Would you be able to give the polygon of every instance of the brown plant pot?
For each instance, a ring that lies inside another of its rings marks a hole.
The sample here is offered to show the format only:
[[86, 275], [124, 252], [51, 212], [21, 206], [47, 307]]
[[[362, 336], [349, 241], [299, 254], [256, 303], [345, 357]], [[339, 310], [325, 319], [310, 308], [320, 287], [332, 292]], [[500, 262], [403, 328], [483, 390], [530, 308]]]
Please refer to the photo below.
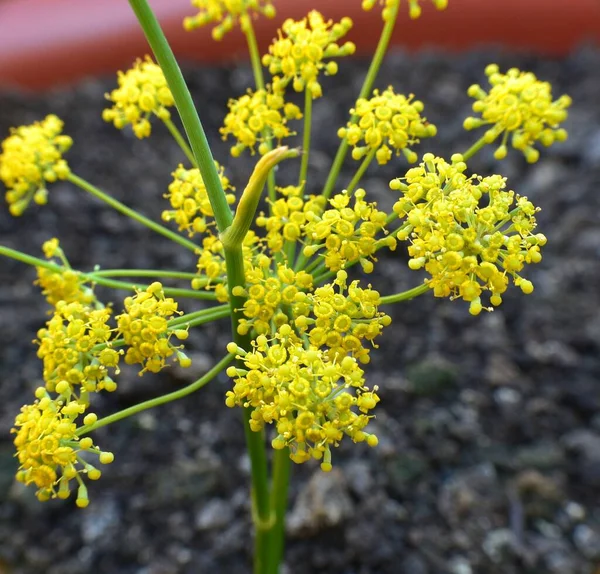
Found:
[[[86, 76], [110, 73], [129, 67], [134, 59], [150, 51], [126, 0], [103, 0], [99, 2], [80, 0], [0, 0], [0, 88], [10, 86], [32, 89], [42, 89], [75, 82]], [[460, 51], [487, 44], [557, 56], [563, 55], [584, 42], [600, 43], [600, 0], [449, 0], [449, 6], [445, 12], [437, 12], [428, 0], [422, 0], [423, 14], [419, 20], [411, 22], [408, 17], [408, 6], [403, 6], [393, 43], [408, 49], [417, 49], [427, 46], [445, 50]], [[199, 62], [226, 64], [246, 57], [245, 41], [239, 30], [232, 31], [219, 43], [213, 41], [208, 27], [189, 33], [182, 31], [182, 19], [195, 13], [188, 0], [151, 0], [151, 5], [157, 14], [178, 57]], [[274, 0], [278, 16], [273, 20], [258, 18], [255, 23], [260, 46], [265, 48], [285, 18], [299, 19], [316, 6], [328, 18], [338, 20], [343, 16], [351, 16], [356, 24], [350, 35], [360, 53], [370, 53], [376, 44], [381, 26], [380, 7], [364, 13], [360, 0]]]

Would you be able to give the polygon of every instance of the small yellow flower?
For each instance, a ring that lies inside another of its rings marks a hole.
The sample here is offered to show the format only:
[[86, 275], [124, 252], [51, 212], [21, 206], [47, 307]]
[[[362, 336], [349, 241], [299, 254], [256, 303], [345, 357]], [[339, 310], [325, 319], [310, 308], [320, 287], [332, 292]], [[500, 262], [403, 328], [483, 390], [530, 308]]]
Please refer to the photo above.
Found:
[[[393, 16], [393, 10], [399, 6], [401, 0], [362, 0], [362, 7], [365, 11], [369, 11], [378, 3], [384, 6], [382, 13], [382, 17], [384, 21], [388, 21]], [[411, 19], [417, 19], [421, 14], [421, 8], [419, 4], [420, 0], [408, 0], [409, 6], [409, 14]], [[448, 4], [448, 0], [432, 0], [433, 3], [438, 10], [444, 10]]]
[[571, 97], [564, 95], [553, 102], [552, 98], [551, 85], [547, 82], [539, 81], [533, 73], [521, 71], [513, 67], [505, 74], [500, 73], [497, 64], [490, 64], [485, 71], [492, 88], [487, 92], [477, 84], [470, 86], [468, 94], [476, 99], [473, 105], [473, 111], [480, 113], [481, 117], [468, 117], [464, 122], [464, 128], [470, 130], [485, 125], [490, 126], [484, 134], [485, 141], [490, 144], [503, 134], [501, 144], [494, 153], [497, 160], [506, 157], [508, 136], [512, 133], [511, 142], [512, 147], [521, 151], [528, 162], [533, 163], [539, 158], [539, 151], [532, 146], [539, 141], [544, 147], [567, 139], [567, 131], [559, 126], [567, 117], [567, 109], [571, 103]]
[[275, 138], [279, 144], [282, 139], [296, 134], [287, 127], [288, 120], [299, 119], [303, 117], [299, 107], [291, 103], [286, 103], [282, 93], [276, 92], [269, 85], [266, 90], [251, 91], [237, 99], [230, 99], [228, 103], [229, 112], [225, 118], [224, 125], [220, 130], [224, 141], [230, 135], [238, 141], [231, 148], [232, 157], [238, 157], [244, 149], [249, 148], [253, 154], [258, 143], [259, 154], [263, 155], [270, 149], [266, 141]]
[[275, 9], [272, 4], [272, 0], [191, 0], [191, 5], [199, 9], [198, 15], [185, 18], [183, 23], [185, 30], [190, 31], [211, 23], [218, 24], [212, 31], [213, 39], [219, 40], [239, 22], [241, 29], [245, 31], [252, 13], [261, 14], [269, 18], [275, 17]]
[[144, 61], [138, 59], [132, 68], [125, 72], [118, 72], [118, 88], [106, 95], [107, 99], [113, 103], [112, 108], [105, 109], [102, 116], [105, 121], [113, 123], [117, 129], [122, 129], [127, 125], [131, 125], [135, 135], [141, 139], [149, 136], [151, 132], [150, 116], [154, 115], [164, 120], [171, 118], [168, 108], [174, 106], [174, 100], [161, 68], [152, 61], [148, 55]]
[[299, 93], [308, 88], [314, 100], [322, 95], [322, 89], [317, 77], [322, 71], [327, 75], [336, 75], [338, 68], [337, 63], [329, 59], [353, 54], [356, 46], [351, 42], [346, 42], [340, 46], [338, 42], [352, 27], [351, 18], [344, 18], [338, 23], [334, 24], [331, 20], [326, 21], [318, 11], [311, 11], [304, 20], [296, 21], [289, 19], [284, 22], [277, 38], [269, 48], [269, 53], [264, 56], [262, 61], [272, 75], [275, 91], [279, 91], [291, 82], [293, 89]]
[[423, 269], [432, 277], [426, 281], [436, 297], [461, 298], [470, 303], [470, 312], [476, 316], [484, 309], [480, 297], [483, 291], [489, 291], [491, 304], [496, 306], [502, 303], [501, 295], [507, 290], [509, 278], [526, 294], [533, 292], [533, 284], [519, 275], [526, 264], [538, 263], [542, 259], [540, 248], [547, 242], [544, 235], [535, 233], [537, 208], [526, 198], [505, 190], [506, 179], [498, 175], [485, 177], [465, 175], [466, 166], [460, 155], [454, 155], [452, 165], [432, 154], [425, 154], [420, 165], [408, 171], [405, 177], [391, 182], [391, 187], [402, 192], [404, 196], [394, 205], [394, 211], [401, 217], [407, 218], [397, 235], [399, 239], [409, 240], [409, 267], [414, 270]]
[[48, 115], [43, 121], [11, 130], [11, 135], [2, 142], [2, 153], [0, 153], [0, 179], [7, 188], [6, 198], [12, 216], [20, 216], [32, 200], [39, 205], [44, 205], [47, 201], [46, 183], [51, 183], [59, 179], [66, 179], [70, 172], [69, 166], [62, 156], [72, 145], [72, 138], [62, 134], [63, 123], [56, 115]]
[[[200, 172], [197, 168], [187, 170], [180, 164], [176, 171], [172, 173], [174, 180], [169, 186], [169, 192], [163, 196], [168, 198], [173, 209], [164, 211], [161, 218], [165, 221], [175, 221], [180, 231], [187, 231], [190, 238], [197, 233], [205, 233], [208, 227], [214, 225], [214, 214], [208, 197], [208, 193]], [[224, 170], [216, 161], [215, 164], [223, 190], [234, 189], [225, 175]], [[227, 202], [231, 204], [235, 202], [235, 195], [226, 193]]]
[[395, 94], [391, 86], [384, 91], [374, 90], [373, 95], [370, 99], [358, 99], [355, 108], [350, 110], [351, 115], [357, 117], [338, 131], [338, 136], [345, 139], [354, 148], [352, 154], [354, 159], [359, 160], [369, 153], [373, 152], [379, 164], [385, 164], [392, 158], [392, 149], [397, 154], [402, 152], [410, 163], [417, 160], [417, 154], [408, 147], [419, 142], [421, 138], [436, 136], [436, 127], [420, 115], [424, 107], [421, 101], [399, 94]]

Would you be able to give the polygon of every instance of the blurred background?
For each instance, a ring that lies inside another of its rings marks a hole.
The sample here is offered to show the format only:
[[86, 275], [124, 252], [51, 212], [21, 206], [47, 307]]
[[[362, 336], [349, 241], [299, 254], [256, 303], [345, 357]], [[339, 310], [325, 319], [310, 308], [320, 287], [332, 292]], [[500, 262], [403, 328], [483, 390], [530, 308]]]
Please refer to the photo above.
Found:
[[[381, 442], [376, 449], [346, 443], [334, 453], [334, 471], [326, 475], [311, 463], [293, 469], [285, 572], [347, 574], [596, 574], [600, 573], [600, 194], [600, 3], [595, 0], [518, 1], [449, 0], [449, 9], [439, 13], [424, 0], [422, 19], [412, 23], [403, 7], [391, 50], [375, 86], [413, 94], [425, 103], [425, 116], [438, 127], [438, 136], [417, 147], [446, 157], [468, 148], [480, 135], [461, 129], [473, 102], [465, 95], [469, 84], [485, 82], [484, 68], [490, 62], [531, 71], [553, 85], [554, 96], [571, 95], [567, 142], [543, 150], [539, 161], [531, 166], [514, 150], [500, 163], [485, 149], [469, 163], [473, 173], [507, 175], [509, 187], [541, 207], [538, 229], [548, 237], [542, 262], [526, 272], [536, 289], [529, 297], [512, 288], [497, 311], [471, 318], [466, 303], [435, 299], [428, 294], [386, 310], [394, 318], [366, 370], [370, 385], [379, 385], [381, 400], [373, 424]], [[72, 501], [42, 503], [13, 479], [16, 467], [10, 430], [21, 405], [33, 401], [32, 390], [40, 384], [41, 368], [32, 340], [47, 318], [47, 305], [34, 284], [35, 270], [4, 258], [0, 260], [0, 574], [187, 574], [250, 571], [249, 476], [239, 412], [225, 407], [223, 396], [230, 383], [224, 375], [193, 396], [100, 430], [95, 439], [117, 459], [90, 488], [90, 508], [78, 510]], [[105, 93], [116, 85], [115, 73], [149, 51], [125, 0], [0, 0], [0, 139], [13, 127], [57, 113], [75, 142], [67, 157], [73, 171], [150, 217], [160, 218], [170, 174], [184, 157], [163, 127], [155, 123], [151, 138], [142, 141], [101, 121]], [[32, 206], [17, 220], [0, 207], [0, 243], [41, 257], [41, 243], [56, 235], [75, 269], [135, 267], [194, 270], [193, 255], [114, 213], [64, 182], [51, 186], [47, 207]], [[253, 83], [242, 36], [234, 30], [220, 44], [210, 40], [210, 28], [184, 33], [180, 21], [195, 11], [186, 0], [151, 0], [178, 54], [215, 154], [239, 191], [257, 159], [247, 155], [233, 161], [218, 134], [229, 98], [241, 95]], [[359, 0], [320, 0], [318, 7], [328, 19], [352, 15], [358, 55], [340, 61], [339, 74], [323, 81], [324, 97], [314, 103], [314, 137], [310, 160], [311, 193], [323, 182], [338, 144], [337, 134], [360, 88], [381, 24], [379, 9], [362, 13]], [[210, 368], [229, 340], [227, 320], [193, 331], [187, 344], [194, 364], [189, 371], [173, 368], [139, 379], [133, 370], [122, 371], [117, 394], [101, 397], [96, 412], [106, 414], [185, 385]], [[384, 295], [414, 287], [423, 277], [408, 269], [403, 247], [382, 256], [375, 273], [365, 279]], [[387, 209], [394, 200], [387, 183], [408, 169], [404, 158], [382, 167], [372, 166], [361, 181], [364, 188]], [[302, 18], [314, 2], [276, 0], [277, 19], [255, 21], [264, 50], [285, 17]], [[277, 172], [281, 182], [296, 179], [298, 166], [289, 161]], [[356, 167], [347, 160], [339, 185], [349, 182]], [[114, 293], [99, 290], [102, 300], [119, 302]]]

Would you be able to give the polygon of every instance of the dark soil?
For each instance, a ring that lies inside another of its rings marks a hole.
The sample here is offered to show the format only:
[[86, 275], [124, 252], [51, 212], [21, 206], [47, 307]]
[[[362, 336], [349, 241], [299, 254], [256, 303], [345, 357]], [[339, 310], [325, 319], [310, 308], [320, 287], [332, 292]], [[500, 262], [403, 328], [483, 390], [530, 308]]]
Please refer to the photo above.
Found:
[[[600, 312], [600, 105], [600, 50], [583, 49], [560, 61], [485, 51], [452, 58], [441, 54], [393, 55], [384, 66], [378, 86], [390, 84], [425, 101], [427, 117], [438, 126], [439, 136], [426, 146], [444, 156], [466, 149], [477, 136], [461, 131], [462, 119], [470, 113], [469, 84], [484, 81], [483, 68], [490, 62], [530, 69], [554, 86], [555, 96], [568, 92], [574, 99], [568, 122], [569, 140], [544, 152], [539, 162], [531, 167], [514, 151], [499, 165], [487, 150], [470, 163], [472, 170], [485, 175], [502, 170], [511, 187], [542, 207], [538, 227], [549, 239], [542, 262], [527, 272], [537, 288], [529, 297], [512, 288], [498, 311], [471, 318], [465, 304], [425, 296], [389, 309], [394, 318], [367, 370], [369, 383], [380, 385], [381, 400], [374, 425], [381, 442], [376, 450], [345, 443], [334, 455], [334, 471], [327, 475], [312, 464], [294, 468], [285, 573], [526, 574], [594, 574], [600, 562]], [[15, 466], [10, 428], [21, 405], [30, 402], [42, 372], [31, 341], [46, 318], [47, 305], [33, 283], [34, 271], [18, 262], [0, 260], [0, 571], [22, 574], [146, 574], [249, 573], [251, 543], [248, 463], [239, 411], [226, 408], [223, 397], [229, 383], [224, 375], [193, 396], [97, 432], [97, 443], [115, 453], [116, 461], [90, 489], [91, 507], [79, 511], [72, 501], [37, 503], [31, 490], [12, 482]], [[182, 154], [159, 125], [149, 141], [140, 141], [102, 122], [103, 94], [114, 85], [113, 77], [39, 96], [10, 93], [0, 94], [0, 133], [4, 138], [10, 126], [36, 121], [52, 111], [63, 118], [75, 144], [68, 158], [73, 170], [148, 215], [158, 217], [165, 204], [162, 195]], [[115, 213], [67, 183], [53, 185], [48, 207], [30, 209], [18, 220], [0, 210], [0, 243], [39, 255], [43, 241], [57, 235], [74, 267], [88, 269], [93, 266], [194, 269], [192, 254]], [[195, 331], [188, 342], [195, 365], [187, 372], [174, 368], [140, 379], [131, 371], [122, 372], [119, 392], [102, 399], [97, 410], [102, 415], [186, 384], [208, 368], [228, 343], [227, 321]], [[187, 77], [218, 157], [240, 190], [254, 160], [247, 156], [234, 163], [216, 134], [229, 96], [241, 94], [252, 80], [249, 68], [188, 70]], [[336, 77], [325, 81], [325, 97], [315, 105], [311, 181], [322, 183], [337, 145], [336, 130], [343, 123], [366, 70], [365, 63], [345, 61]], [[386, 255], [371, 282], [385, 295], [419, 284], [420, 275], [407, 269], [403, 251]], [[393, 196], [386, 183], [407, 169], [403, 159], [369, 171], [362, 185], [388, 207]], [[297, 164], [282, 166], [280, 182], [296, 177]], [[341, 180], [347, 183], [353, 172], [349, 162]]]

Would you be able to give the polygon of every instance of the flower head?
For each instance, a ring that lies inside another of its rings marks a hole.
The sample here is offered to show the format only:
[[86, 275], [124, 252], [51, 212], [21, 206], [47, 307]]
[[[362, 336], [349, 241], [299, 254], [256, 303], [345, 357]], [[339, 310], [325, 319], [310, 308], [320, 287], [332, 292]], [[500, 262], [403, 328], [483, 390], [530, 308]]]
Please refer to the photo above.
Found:
[[141, 364], [143, 368], [139, 375], [146, 371], [157, 373], [166, 365], [166, 359], [173, 356], [183, 368], [188, 366], [192, 363], [181, 350], [182, 346], [176, 346], [171, 343], [171, 338], [174, 334], [177, 339], [187, 339], [187, 330], [169, 329], [168, 319], [178, 313], [177, 304], [172, 298], [165, 297], [161, 283], [155, 281], [143, 291], [139, 291], [133, 296], [128, 297], [124, 300], [125, 312], [116, 317], [118, 328], [128, 347], [125, 357], [126, 364]]
[[296, 134], [287, 127], [288, 120], [299, 119], [303, 116], [299, 107], [291, 103], [286, 103], [282, 93], [274, 91], [269, 85], [266, 90], [251, 91], [237, 99], [230, 99], [228, 103], [229, 112], [225, 118], [224, 125], [220, 130], [224, 140], [230, 135], [238, 141], [232, 146], [231, 153], [233, 157], [238, 157], [244, 149], [249, 148], [253, 154], [257, 144], [260, 153], [264, 154], [270, 149], [266, 142], [273, 137], [279, 143], [282, 139]]
[[[161, 218], [165, 221], [176, 221], [180, 231], [187, 231], [190, 238], [197, 233], [205, 233], [208, 227], [214, 225], [214, 214], [209, 200], [208, 193], [200, 172], [198, 168], [186, 169], [181, 164], [173, 174], [173, 181], [169, 186], [168, 193], [163, 196], [168, 198], [173, 209], [164, 211]], [[225, 175], [224, 170], [216, 161], [215, 163], [223, 190], [234, 189]], [[234, 203], [236, 197], [229, 192], [226, 196], [228, 204]]]
[[[394, 9], [397, 9], [400, 3], [400, 0], [362, 0], [362, 7], [365, 11], [369, 11], [378, 3], [384, 6], [382, 13], [382, 17], [384, 21], [387, 21], [393, 17]], [[409, 12], [410, 18], [415, 19], [419, 18], [421, 14], [421, 8], [419, 4], [420, 0], [408, 0], [409, 6]], [[448, 4], [448, 0], [432, 0], [433, 3], [438, 10], [444, 10]]]
[[532, 233], [536, 226], [535, 213], [539, 210], [526, 198], [505, 190], [506, 179], [498, 175], [486, 177], [464, 175], [466, 166], [459, 155], [453, 157], [452, 165], [431, 154], [425, 154], [420, 165], [408, 171], [405, 178], [391, 181], [391, 188], [403, 191], [403, 196], [394, 207], [395, 212], [407, 221], [398, 234], [398, 239], [409, 239], [411, 244], [408, 250], [411, 257], [408, 264], [411, 269], [425, 269], [431, 277], [427, 282], [437, 297], [461, 298], [470, 303], [470, 312], [475, 315], [482, 311], [481, 293], [489, 291], [491, 305], [499, 305], [502, 301], [501, 295], [507, 290], [509, 278], [526, 294], [533, 292], [533, 283], [519, 275], [525, 265], [541, 261], [540, 247], [546, 243], [545, 235]]
[[39, 205], [44, 205], [47, 201], [46, 183], [51, 183], [59, 179], [66, 179], [70, 172], [69, 166], [62, 156], [72, 145], [72, 138], [62, 134], [63, 123], [56, 115], [48, 115], [43, 121], [13, 129], [10, 136], [2, 142], [2, 153], [0, 153], [0, 179], [7, 188], [6, 198], [12, 216], [21, 215], [32, 200]]
[[75, 397], [85, 404], [89, 393], [102, 390], [113, 391], [118, 387], [109, 375], [109, 368], [118, 372], [120, 353], [112, 347], [111, 338], [114, 330], [108, 323], [111, 313], [110, 308], [100, 308], [96, 309], [78, 302], [58, 301], [53, 316], [37, 334], [38, 356], [43, 362], [43, 374], [47, 390], [63, 396], [67, 401]]
[[345, 128], [341, 128], [338, 132], [338, 136], [345, 139], [354, 148], [352, 154], [354, 159], [359, 160], [369, 153], [374, 153], [379, 164], [386, 164], [392, 158], [392, 150], [398, 153], [402, 151], [410, 162], [415, 162], [418, 156], [408, 147], [419, 142], [420, 138], [436, 136], [437, 131], [434, 125], [427, 122], [420, 114], [423, 110], [423, 103], [418, 100], [414, 100], [412, 95], [407, 98], [400, 94], [395, 94], [391, 86], [384, 91], [374, 90], [373, 95], [370, 99], [361, 98], [356, 102], [356, 106], [349, 111], [353, 117]]
[[331, 471], [331, 446], [338, 446], [345, 434], [355, 442], [367, 442], [371, 447], [377, 444], [377, 437], [364, 431], [371, 417], [369, 413], [379, 400], [375, 390], [371, 391], [364, 385], [364, 372], [353, 357], [347, 356], [335, 362], [324, 352], [310, 345], [305, 347], [290, 325], [281, 325], [271, 340], [263, 335], [256, 338], [250, 352], [239, 352], [245, 368], [230, 367], [227, 372], [235, 381], [234, 388], [226, 394], [226, 404], [231, 407], [238, 405], [252, 408], [250, 428], [258, 432], [267, 424], [274, 423], [277, 434], [271, 445], [276, 449], [290, 447], [290, 458], [298, 464], [313, 458], [322, 460], [321, 469]]
[[567, 109], [571, 103], [571, 97], [564, 95], [553, 102], [552, 98], [551, 85], [547, 82], [539, 81], [533, 73], [521, 71], [513, 67], [505, 74], [500, 73], [497, 64], [490, 64], [485, 71], [492, 88], [487, 92], [476, 83], [469, 88], [468, 94], [476, 99], [473, 105], [473, 111], [480, 113], [481, 117], [468, 117], [464, 123], [465, 129], [470, 130], [485, 125], [489, 126], [484, 136], [486, 142], [491, 143], [503, 134], [503, 139], [495, 154], [496, 159], [503, 159], [507, 153], [506, 144], [510, 133], [512, 147], [521, 151], [529, 163], [534, 163], [539, 157], [539, 151], [532, 146], [537, 142], [547, 147], [556, 142], [564, 141], [567, 137], [567, 131], [559, 126], [567, 117]]
[[256, 13], [272, 19], [275, 15], [275, 9], [271, 0], [191, 0], [191, 5], [200, 9], [197, 15], [184, 18], [184, 28], [189, 31], [213, 23], [217, 24], [212, 31], [212, 35], [215, 40], [221, 40], [225, 34], [232, 29], [235, 24], [239, 23], [241, 27], [245, 32], [251, 14]]
[[329, 270], [338, 271], [350, 263], [359, 262], [366, 273], [372, 272], [376, 249], [385, 246], [395, 249], [396, 240], [391, 236], [377, 238], [378, 234], [383, 233], [386, 224], [387, 214], [378, 210], [375, 203], [366, 203], [366, 193], [364, 189], [358, 189], [352, 196], [345, 192], [336, 195], [330, 200], [331, 208], [322, 213], [307, 212], [308, 221], [303, 228], [303, 235], [311, 242], [304, 247], [303, 254], [309, 258], [323, 248], [324, 252], [324, 263]]
[[112, 122], [117, 129], [122, 129], [127, 125], [131, 125], [136, 136], [141, 139], [149, 136], [151, 132], [150, 116], [154, 115], [164, 120], [170, 118], [169, 107], [174, 107], [174, 100], [161, 68], [147, 56], [144, 61], [138, 59], [132, 68], [125, 72], [118, 72], [118, 87], [105, 97], [113, 103], [112, 108], [105, 109], [102, 116], [105, 121]]
[[[83, 476], [93, 481], [101, 477], [101, 471], [91, 464], [82, 456], [86, 453], [97, 455], [101, 464], [107, 464], [113, 461], [114, 457], [111, 452], [103, 452], [94, 445], [92, 439], [88, 437], [80, 439], [77, 434], [78, 427], [77, 420], [85, 411], [85, 406], [76, 401], [65, 401], [61, 398], [53, 400], [42, 386], [36, 390], [37, 400], [31, 405], [23, 406], [15, 421], [15, 425], [11, 432], [17, 435], [14, 440], [19, 462], [19, 469], [16, 476], [17, 480], [27, 485], [34, 484], [37, 488], [37, 496], [39, 500], [44, 501], [55, 498], [67, 499], [70, 494], [70, 482], [75, 479], [78, 485], [76, 504], [80, 507], [88, 506], [87, 489], [83, 481]], [[91, 424], [97, 420], [96, 415], [90, 413], [83, 418], [84, 424]]]
[[279, 90], [291, 82], [293, 89], [298, 92], [309, 90], [314, 100], [322, 95], [322, 89], [318, 77], [322, 70], [327, 75], [336, 75], [338, 67], [337, 63], [329, 59], [353, 54], [356, 46], [351, 42], [346, 42], [340, 46], [337, 42], [352, 28], [352, 21], [348, 18], [343, 18], [340, 22], [335, 24], [331, 21], [326, 21], [318, 11], [311, 11], [306, 18], [299, 21], [289, 19], [284, 22], [277, 38], [269, 48], [269, 53], [263, 57], [263, 63], [274, 76], [273, 83], [275, 89]]

